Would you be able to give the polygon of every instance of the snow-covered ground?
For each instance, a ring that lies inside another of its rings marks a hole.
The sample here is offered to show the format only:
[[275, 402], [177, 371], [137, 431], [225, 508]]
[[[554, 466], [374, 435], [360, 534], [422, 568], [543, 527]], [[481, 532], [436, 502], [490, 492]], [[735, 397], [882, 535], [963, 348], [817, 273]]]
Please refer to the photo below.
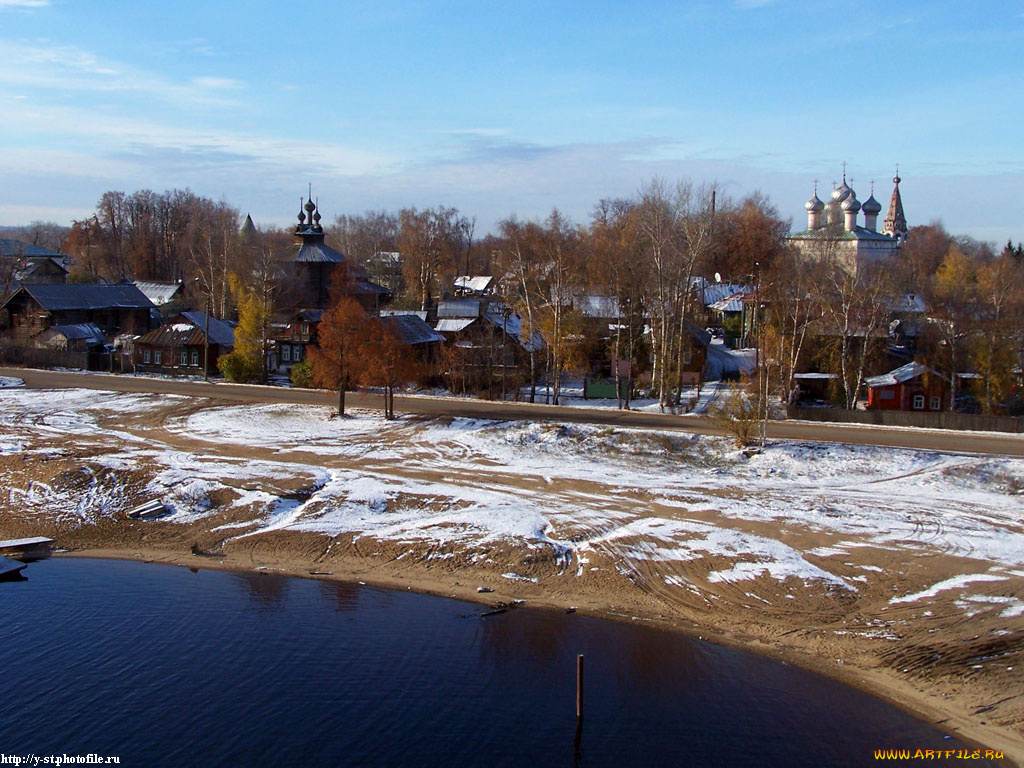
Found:
[[[330, 408], [284, 404], [190, 408], [164, 422], [150, 418], [163, 407], [189, 405], [189, 398], [85, 391], [5, 389], [0, 396], [0, 454], [61, 456], [58, 438], [72, 436], [77, 445], [93, 445], [83, 469], [61, 483], [26, 482], [8, 465], [4, 479], [9, 505], [83, 526], [153, 497], [163, 500], [177, 523], [208, 522], [229, 539], [285, 530], [352, 535], [428, 548], [433, 558], [459, 552], [483, 559], [495, 544], [551, 551], [565, 573], [580, 576], [610, 561], [623, 575], [652, 568], [667, 588], [698, 592], [739, 585], [748, 597], [767, 582], [786, 592], [800, 584], [857, 595], [873, 583], [892, 583], [897, 570], [915, 585], [888, 597], [894, 606], [923, 603], [939, 593], [957, 598], [966, 613], [992, 609], [1012, 618], [1024, 612], [1024, 600], [998, 590], [1024, 577], [1024, 461], [872, 447], [778, 442], [748, 459], [724, 439], [583, 425], [404, 418], [388, 423], [369, 411], [334, 419]], [[907, 564], [939, 556], [957, 571], [917, 583]], [[145, 486], [129, 493], [116, 475], [146, 466]], [[220, 520], [231, 509], [243, 519]]]

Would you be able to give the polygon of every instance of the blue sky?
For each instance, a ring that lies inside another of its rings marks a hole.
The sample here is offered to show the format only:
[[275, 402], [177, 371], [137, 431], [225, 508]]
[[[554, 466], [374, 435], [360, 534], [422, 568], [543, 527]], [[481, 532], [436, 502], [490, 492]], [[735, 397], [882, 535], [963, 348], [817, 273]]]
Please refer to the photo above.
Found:
[[372, 209], [449, 204], [478, 219], [478, 235], [505, 216], [544, 217], [554, 205], [583, 222], [599, 198], [630, 195], [653, 176], [718, 183], [736, 199], [759, 189], [800, 229], [815, 178], [825, 195], [846, 164], [861, 201], [876, 181], [876, 197], [886, 206], [896, 163], [910, 225], [941, 219], [950, 231], [996, 242], [1024, 240], [1024, 98], [1024, 2], [799, 2], [795, 0], [719, 0], [715, 2], [348, 2], [299, 5], [264, 1], [162, 4], [63, 0], [0, 0], [0, 225], [48, 219], [64, 223], [89, 214], [104, 191], [184, 187], [251, 213], [258, 224], [289, 224], [310, 181], [326, 218]]

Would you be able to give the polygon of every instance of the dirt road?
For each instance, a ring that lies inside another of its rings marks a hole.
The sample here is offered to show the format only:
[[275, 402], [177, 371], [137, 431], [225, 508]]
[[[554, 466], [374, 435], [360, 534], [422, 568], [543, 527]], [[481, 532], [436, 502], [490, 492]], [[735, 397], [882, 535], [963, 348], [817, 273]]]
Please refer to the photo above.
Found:
[[[395, 396], [395, 409], [400, 412], [426, 415], [511, 420], [554, 421], [679, 431], [697, 434], [723, 434], [723, 430], [703, 417], [593, 408], [562, 407], [539, 404], [498, 402], [422, 396]], [[328, 391], [82, 373], [8, 368], [0, 368], [0, 375], [21, 378], [31, 388], [83, 388], [118, 392], [159, 393], [199, 396], [235, 402], [335, 405], [337, 393]], [[980, 433], [793, 421], [769, 422], [767, 429], [768, 438], [804, 441], [819, 441], [996, 455], [1024, 456], [1024, 435]], [[381, 396], [350, 392], [345, 399], [354, 408], [381, 408]]]

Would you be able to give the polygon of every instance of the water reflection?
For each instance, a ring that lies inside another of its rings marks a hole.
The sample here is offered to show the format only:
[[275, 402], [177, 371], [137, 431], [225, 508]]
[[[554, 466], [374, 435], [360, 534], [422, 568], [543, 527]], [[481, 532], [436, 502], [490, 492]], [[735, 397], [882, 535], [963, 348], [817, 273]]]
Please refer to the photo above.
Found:
[[320, 590], [325, 599], [332, 601], [336, 612], [341, 613], [347, 613], [357, 609], [361, 587], [357, 584], [348, 582], [322, 580], [318, 582]]
[[267, 610], [278, 610], [282, 608], [288, 591], [290, 581], [285, 577], [260, 572], [256, 573], [236, 573], [231, 575], [243, 586], [243, 593], [261, 608]]

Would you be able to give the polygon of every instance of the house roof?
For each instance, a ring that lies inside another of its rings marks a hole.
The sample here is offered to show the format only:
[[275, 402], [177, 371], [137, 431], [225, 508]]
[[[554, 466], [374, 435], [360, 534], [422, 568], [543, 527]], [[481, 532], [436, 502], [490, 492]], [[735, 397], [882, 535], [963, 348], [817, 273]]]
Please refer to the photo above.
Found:
[[532, 339], [524, 338], [524, 332], [521, 319], [516, 313], [511, 312], [506, 316], [497, 305], [488, 309], [485, 319], [497, 328], [502, 329], [509, 336], [515, 339], [526, 352], [542, 350], [544, 344], [543, 337], [535, 332]]
[[476, 322], [478, 318], [440, 318], [435, 325], [435, 330], [441, 333], [455, 333], [463, 330]]
[[180, 292], [183, 284], [179, 282], [169, 283], [150, 281], [134, 281], [137, 288], [155, 305], [159, 305], [166, 304], [172, 301], [176, 294]]
[[24, 261], [20, 263], [14, 274], [16, 280], [21, 283], [29, 282], [29, 278], [45, 265], [49, 264], [58, 267], [61, 272], [67, 274], [68, 270], [65, 263], [67, 259], [62, 256], [56, 255], [54, 256], [42, 256], [26, 257]]
[[481, 293], [490, 289], [494, 281], [494, 276], [460, 276], [455, 278], [454, 285], [457, 289]]
[[737, 292], [709, 305], [708, 308], [715, 311], [738, 313], [743, 311], [743, 299], [747, 294], [746, 289]]
[[742, 284], [728, 283], [707, 283], [706, 280], [704, 286], [698, 289], [701, 293], [703, 301], [706, 307], [710, 307], [712, 305], [736, 294], [743, 295], [752, 291], [750, 287]]
[[411, 345], [416, 345], [444, 341], [445, 337], [430, 327], [425, 321], [415, 314], [401, 314], [382, 317], [382, 321], [388, 326], [401, 342]]
[[[911, 380], [920, 376], [925, 373], [938, 376], [936, 372], [921, 363], [913, 361], [882, 375], [864, 378], [865, 384], [870, 388], [885, 386], [891, 386]], [[941, 377], [944, 381], [946, 377]]]
[[481, 302], [477, 299], [460, 299], [456, 300], [448, 300], [439, 302], [437, 312], [439, 318], [476, 318], [480, 316], [480, 310]]
[[892, 312], [906, 314], [923, 314], [927, 312], [927, 306], [922, 295], [910, 293], [908, 294], [901, 294], [888, 297], [887, 302], [888, 309]]
[[619, 304], [618, 297], [614, 296], [596, 295], [583, 295], [576, 303], [576, 308], [586, 317], [607, 319], [619, 317]]
[[63, 260], [65, 257], [58, 252], [28, 243], [14, 239], [8, 239], [4, 238], [0, 240], [0, 256], [35, 257], [51, 257]]
[[[235, 342], [234, 329], [225, 322], [213, 317], [209, 317], [209, 329], [210, 343], [233, 347]], [[207, 319], [206, 313], [201, 311], [189, 311], [181, 313], [180, 317], [200, 330], [205, 331]]]
[[292, 315], [289, 322], [294, 322], [296, 321], [312, 323], [317, 323], [321, 322], [323, 316], [324, 310], [318, 309], [300, 309], [299, 311]]
[[154, 309], [153, 304], [134, 284], [126, 283], [116, 284], [46, 284], [24, 285], [9, 299], [8, 303], [23, 291], [47, 311], [59, 311], [109, 309]]
[[69, 341], [76, 340], [85, 340], [89, 343], [94, 344], [101, 344], [106, 343], [106, 337], [100, 328], [94, 323], [79, 324], [52, 326], [47, 329], [61, 335]]
[[391, 317], [405, 315], [415, 315], [426, 322], [428, 313], [425, 311], [413, 310], [382, 309], [379, 313], [381, 317]]

